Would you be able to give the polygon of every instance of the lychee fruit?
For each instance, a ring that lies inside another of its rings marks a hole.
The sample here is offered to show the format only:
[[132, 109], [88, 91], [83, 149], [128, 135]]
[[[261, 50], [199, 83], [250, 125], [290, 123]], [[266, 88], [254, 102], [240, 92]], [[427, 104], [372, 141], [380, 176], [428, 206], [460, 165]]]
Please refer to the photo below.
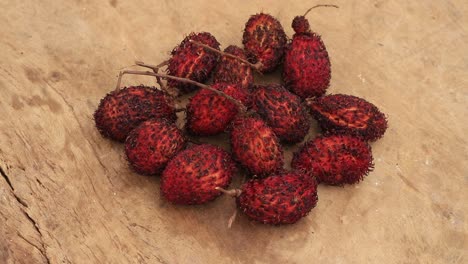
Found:
[[222, 193], [214, 188], [219, 187], [225, 188], [229, 185], [236, 170], [235, 165], [231, 158], [230, 154], [219, 147], [207, 144], [202, 144], [184, 150], [178, 153], [167, 165], [163, 172], [161, 179], [161, 190], [162, 196], [172, 203], [188, 205], [201, 204], [213, 200]]
[[290, 92], [280, 85], [273, 84], [263, 86], [259, 85], [255, 87], [254, 91], [252, 94], [252, 109], [256, 111], [266, 122], [271, 128], [281, 141], [288, 143], [296, 143], [302, 141], [310, 128], [310, 117], [308, 113], [307, 108], [303, 103], [300, 97]]
[[278, 20], [269, 14], [262, 13], [251, 16], [245, 26], [243, 37], [243, 43], [248, 55], [250, 61], [257, 64], [259, 72], [266, 73], [275, 70], [282, 60], [287, 39], [286, 35], [282, 26]]
[[295, 153], [291, 164], [292, 168], [303, 171], [317, 178], [318, 182], [332, 185], [354, 184], [360, 181], [373, 169], [372, 154], [369, 144], [361, 139], [356, 137], [345, 135], [331, 135], [329, 136], [319, 136], [303, 145], [299, 151]]
[[283, 72], [283, 79], [286, 87], [293, 92], [303, 98], [314, 97], [323, 95], [330, 84], [331, 72], [331, 65], [327, 50], [320, 36], [310, 31], [310, 27], [307, 19], [303, 16], [296, 16], [293, 21], [292, 26], [295, 32], [292, 41], [286, 47], [285, 52]]
[[154, 118], [164, 118], [173, 123], [177, 118], [173, 102], [166, 94], [161, 91], [151, 87], [143, 86], [133, 86], [113, 91], [103, 98], [94, 114], [94, 118], [96, 126], [100, 133], [104, 136], [122, 142], [126, 139], [127, 135], [143, 121]]
[[[217, 53], [209, 51], [200, 46], [190, 42], [190, 40], [196, 41], [207, 45], [215, 49], [219, 50], [219, 43], [210, 33], [204, 32], [199, 33], [192, 33], [183, 40], [181, 44], [172, 51], [168, 67], [168, 73], [174, 76], [186, 78], [199, 82], [205, 82], [218, 62], [219, 55]], [[180, 82], [175, 80], [168, 80], [168, 86], [177, 88], [182, 93], [187, 93], [195, 90], [197, 86], [187, 83]]]
[[242, 185], [240, 194], [236, 200], [238, 207], [251, 219], [267, 224], [279, 225], [280, 224], [291, 224], [296, 222], [300, 219], [305, 216], [316, 206], [318, 198], [317, 193], [317, 184], [314, 178], [300, 172], [283, 172], [261, 179], [252, 179]]
[[[187, 130], [191, 135], [206, 136], [216, 135], [225, 131], [228, 126], [239, 112], [238, 106], [233, 103], [225, 97], [217, 94], [209, 90], [204, 89], [197, 92], [190, 100], [187, 106], [186, 125]], [[247, 90], [236, 84], [221, 83], [212, 84], [212, 88], [219, 90], [243, 103], [246, 106], [250, 105], [250, 96]]]
[[[222, 83], [220, 82], [235, 84], [240, 84], [242, 88], [249, 89], [254, 81], [252, 69], [250, 66], [234, 58], [226, 56], [222, 56], [215, 70], [214, 69], [213, 80], [214, 83]], [[247, 57], [244, 50], [234, 45], [229, 45], [223, 52], [230, 54], [242, 59], [247, 60]]]
[[238, 117], [233, 121], [231, 131], [230, 139], [231, 145], [231, 150], [235, 159], [252, 174], [261, 177], [263, 177], [282, 169], [284, 163], [282, 146], [281, 146], [277, 137], [273, 131], [262, 119], [254, 117]]
[[170, 159], [185, 147], [186, 141], [182, 133], [173, 122], [170, 122], [164, 119], [151, 119], [144, 122], [130, 132], [125, 142], [125, 152], [130, 166], [138, 173], [146, 175], [152, 175], [160, 173]]
[[317, 121], [323, 132], [329, 134], [345, 134], [357, 136], [369, 141], [374, 141], [383, 136], [387, 128], [387, 121], [385, 115], [374, 105], [366, 100], [352, 95], [335, 94], [321, 97], [309, 101], [310, 112]]

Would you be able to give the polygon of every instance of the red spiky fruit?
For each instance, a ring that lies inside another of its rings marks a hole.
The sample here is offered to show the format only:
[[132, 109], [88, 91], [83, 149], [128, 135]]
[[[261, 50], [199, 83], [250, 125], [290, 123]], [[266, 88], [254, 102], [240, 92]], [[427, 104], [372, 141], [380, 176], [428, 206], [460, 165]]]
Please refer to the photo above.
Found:
[[260, 63], [261, 66], [258, 70], [263, 73], [271, 72], [281, 63], [283, 56], [285, 47], [287, 40], [286, 35], [282, 26], [278, 20], [269, 14], [262, 13], [251, 16], [246, 24], [243, 35], [243, 43], [251, 62], [256, 63]]
[[127, 135], [143, 121], [154, 118], [164, 118], [170, 121], [175, 121], [177, 117], [176, 115], [173, 101], [161, 91], [151, 87], [141, 86], [133, 86], [113, 91], [109, 93], [103, 98], [94, 114], [94, 118], [96, 126], [100, 133], [104, 136], [122, 142], [126, 139]]
[[385, 115], [374, 105], [366, 100], [352, 95], [336, 94], [329, 95], [314, 99], [309, 102], [310, 110], [311, 114], [317, 121], [323, 132], [327, 134], [345, 134], [357, 136], [369, 141], [374, 141], [383, 136], [387, 128], [387, 121]]
[[[248, 89], [250, 88], [254, 81], [252, 69], [249, 65], [247, 65], [236, 59], [226, 56], [222, 56], [219, 62], [217, 67], [214, 71], [213, 78], [213, 83], [222, 83], [220, 82], [235, 84], [240, 84], [243, 88]], [[236, 56], [246, 61], [247, 57], [244, 50], [234, 45], [230, 45], [223, 51]]]
[[232, 124], [230, 139], [231, 143], [231, 150], [235, 159], [252, 174], [262, 177], [266, 176], [279, 170], [283, 167], [283, 151], [278, 139], [273, 131], [262, 119], [253, 117], [239, 117], [234, 120]]
[[319, 182], [334, 185], [353, 184], [362, 180], [365, 175], [372, 170], [373, 166], [371, 149], [368, 143], [359, 138], [346, 135], [331, 135], [329, 136], [319, 136], [303, 145], [298, 152], [294, 153], [293, 159], [291, 164], [292, 168], [304, 171], [317, 178]]
[[[193, 135], [204, 136], [209, 136], [218, 134], [224, 132], [229, 125], [238, 113], [239, 110], [237, 106], [226, 98], [209, 90], [204, 89], [197, 92], [190, 100], [187, 106], [187, 110], [186, 127], [188, 132]], [[250, 96], [247, 90], [241, 87], [240, 85], [224, 83], [216, 83], [211, 87], [221, 91], [239, 101], [246, 106], [250, 105]]]
[[304, 17], [306, 16], [297, 16], [293, 19], [292, 26], [292, 27], [296, 34], [307, 33], [311, 32], [310, 27], [308, 20]]
[[[205, 82], [216, 65], [218, 61], [219, 56], [216, 52], [209, 51], [200, 46], [190, 42], [192, 40], [209, 46], [219, 50], [219, 43], [210, 33], [204, 32], [199, 33], [192, 33], [184, 39], [180, 45], [173, 49], [168, 67], [168, 73], [174, 76], [186, 78], [202, 83]], [[167, 84], [172, 87], [178, 88], [181, 93], [187, 93], [196, 90], [198, 87], [191, 84], [185, 83], [170, 79]]]
[[222, 193], [214, 188], [219, 187], [226, 188], [230, 183], [236, 169], [229, 153], [218, 147], [212, 145], [205, 144], [198, 145], [182, 151], [173, 158], [167, 165], [162, 175], [161, 182], [161, 190], [162, 196], [172, 203], [189, 205], [200, 204], [213, 200]]
[[280, 224], [292, 224], [308, 214], [316, 205], [318, 199], [317, 192], [317, 184], [314, 178], [300, 172], [282, 172], [284, 173], [275, 174], [263, 179], [253, 179], [247, 182], [242, 186], [240, 195], [236, 199], [238, 207], [251, 219], [267, 224], [279, 225]]
[[[326, 91], [330, 84], [331, 72], [331, 65], [326, 48], [319, 35], [311, 32], [294, 34], [292, 42], [288, 44], [285, 50], [283, 73], [283, 78], [286, 88], [303, 98], [314, 97], [323, 95]], [[301, 32], [306, 25], [296, 25], [298, 31]]]
[[186, 141], [182, 133], [173, 122], [170, 122], [164, 119], [152, 119], [144, 122], [130, 132], [125, 142], [125, 152], [130, 166], [138, 173], [146, 175], [152, 175], [160, 173], [170, 159], [185, 147]]
[[306, 107], [303, 103], [300, 97], [290, 92], [280, 85], [274, 84], [270, 84], [265, 86], [256, 86], [252, 95], [252, 108], [264, 119], [281, 141], [288, 143], [296, 143], [302, 141], [310, 128], [310, 118]]

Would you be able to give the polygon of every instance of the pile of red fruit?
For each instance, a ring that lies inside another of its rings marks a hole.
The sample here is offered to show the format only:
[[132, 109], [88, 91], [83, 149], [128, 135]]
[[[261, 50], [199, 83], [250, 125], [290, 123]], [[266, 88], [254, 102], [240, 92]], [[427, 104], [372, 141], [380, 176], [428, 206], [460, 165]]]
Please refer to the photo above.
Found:
[[[139, 62], [138, 65], [152, 69], [152, 71], [123, 71], [119, 77], [118, 88], [102, 99], [94, 115], [96, 126], [103, 136], [118, 141], [125, 142], [125, 153], [130, 166], [138, 174], [161, 175], [161, 195], [170, 202], [185, 205], [202, 204], [213, 200], [224, 193], [234, 195], [237, 205], [249, 218], [268, 224], [290, 224], [307, 215], [317, 202], [317, 184], [340, 185], [357, 183], [373, 169], [371, 149], [368, 142], [381, 138], [387, 129], [386, 117], [374, 105], [359, 97], [341, 94], [325, 95], [330, 82], [331, 66], [326, 48], [319, 35], [312, 32], [305, 16], [296, 16], [291, 24], [295, 32], [292, 39], [288, 39], [279, 21], [270, 15], [262, 13], [251, 16], [246, 24], [243, 36], [244, 48], [229, 46], [222, 52], [218, 41], [209, 33], [191, 33], [173, 50], [169, 60], [155, 67]], [[304, 141], [312, 122], [317, 122], [323, 134], [303, 144], [294, 155], [290, 170], [284, 169], [283, 144], [296, 144]], [[160, 87], [133, 86], [120, 89], [120, 79], [123, 74], [142, 74], [156, 77]], [[212, 144], [188, 142], [189, 136], [211, 136], [229, 132], [230, 152]], [[283, 68], [283, 84], [257, 84], [253, 81], [256, 71], [265, 74], [277, 69], [281, 64]], [[177, 115], [174, 100], [180, 95], [195, 91], [185, 110], [185, 125], [182, 129], [176, 126]], [[226, 190], [237, 172], [245, 173], [248, 179], [239, 189]], [[159, 74], [158, 69], [167, 65], [167, 74]]]

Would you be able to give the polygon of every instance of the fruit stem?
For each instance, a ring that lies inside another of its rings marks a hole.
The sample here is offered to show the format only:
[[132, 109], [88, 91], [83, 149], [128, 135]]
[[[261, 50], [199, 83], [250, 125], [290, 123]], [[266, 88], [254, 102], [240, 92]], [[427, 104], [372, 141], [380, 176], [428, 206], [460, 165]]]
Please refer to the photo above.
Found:
[[[134, 66], [139, 66], [149, 68], [153, 70], [155, 72], [153, 73], [158, 73], [159, 69], [160, 68], [169, 64], [169, 61], [167, 60], [165, 61], [164, 61], [158, 65], [150, 65], [146, 64], [143, 62], [139, 61], [135, 61], [135, 65], [131, 65]], [[116, 90], [119, 90], [121, 86], [122, 77], [125, 73], [121, 71], [118, 77], [118, 78], [115, 91]], [[165, 85], [161, 82], [160, 77], [156, 76], [157, 82], [160, 86], [162, 90], [167, 91], [167, 89]]]
[[261, 62], [258, 62], [254, 64], [246, 60], [232, 54], [221, 51], [211, 47], [211, 46], [192, 40], [189, 40], [190, 42], [194, 44], [202, 47], [206, 49], [217, 53], [223, 56], [229, 57], [237, 60], [241, 62], [242, 63], [246, 64], [250, 67], [254, 69], [258, 72], [260, 73], [262, 73], [258, 70], [263, 66]]
[[120, 89], [122, 77], [124, 75], [122, 71], [119, 73], [119, 74], [115, 90], [118, 91]]
[[311, 10], [319, 7], [330, 7], [339, 8], [339, 6], [331, 4], [318, 4], [320, 5], [316, 5], [308, 9], [303, 16], [305, 17]]
[[227, 190], [220, 187], [215, 187], [215, 189], [225, 194], [229, 195], [233, 197], [237, 197], [240, 196], [241, 192], [241, 190], [239, 189], [235, 189]]
[[159, 69], [160, 68], [164, 66], [169, 65], [169, 60], [167, 60], [157, 65], [153, 65], [147, 64], [141, 61], [135, 61], [135, 64], [139, 66], [149, 68], [155, 70], [153, 71], [158, 71]]
[[[169, 64], [169, 60], [166, 60], [159, 64], [155, 66], [156, 65], [150, 65], [140, 61], [135, 61], [135, 64], [138, 66], [145, 67], [153, 70], [154, 73], [158, 73], [159, 69], [160, 68]], [[156, 77], [157, 82], [163, 90], [167, 91], [167, 88], [162, 82], [160, 77]]]
[[121, 75], [125, 74], [144, 75], [151, 76], [155, 76], [168, 79], [172, 79], [178, 81], [187, 83], [198, 86], [198, 87], [209, 90], [219, 95], [224, 97], [236, 105], [242, 113], [246, 113], [246, 107], [240, 102], [234, 98], [221, 91], [215, 89], [210, 86], [201, 83], [185, 78], [178, 77], [170, 75], [150, 72], [148, 71], [133, 71], [127, 70], [121, 72], [119, 78], [121, 78]]
[[313, 103], [314, 99], [315, 98], [306, 98], [305, 100], [305, 104], [309, 106]]
[[230, 218], [229, 217], [228, 224], [228, 229], [230, 229], [236, 218], [238, 211], [237, 207], [234, 212]]

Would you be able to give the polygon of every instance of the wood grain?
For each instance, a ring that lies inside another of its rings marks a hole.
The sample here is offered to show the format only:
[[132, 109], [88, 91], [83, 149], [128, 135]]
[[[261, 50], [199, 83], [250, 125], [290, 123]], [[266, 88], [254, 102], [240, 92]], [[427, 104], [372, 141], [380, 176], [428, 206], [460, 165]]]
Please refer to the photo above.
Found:
[[[0, 38], [0, 91], [2, 95], [0, 126], [0, 263], [374, 263], [466, 263], [468, 251], [468, 143], [466, 138], [468, 109], [468, 1], [334, 1], [340, 9], [316, 9], [308, 15], [313, 29], [322, 35], [331, 57], [333, 70], [330, 93], [346, 93], [361, 96], [376, 104], [388, 115], [390, 127], [384, 138], [372, 144], [376, 169], [359, 185], [340, 188], [319, 186], [319, 204], [307, 218], [292, 226], [271, 227], [253, 223], [240, 214], [231, 230], [226, 228], [227, 222], [235, 207], [232, 198], [223, 197], [208, 205], [188, 207], [170, 205], [159, 197], [159, 177], [142, 177], [130, 171], [124, 158], [122, 145], [102, 138], [94, 127], [92, 114], [102, 97], [114, 87], [118, 71], [138, 60], [156, 64], [167, 58], [171, 49], [192, 31], [210, 31], [224, 47], [230, 44], [240, 45], [243, 26], [249, 15], [264, 11], [277, 17], [291, 37], [290, 23], [295, 15], [300, 14], [316, 3], [273, 1], [190, 1], [55, 1], [20, 1], [2, 0], [0, 4]], [[151, 77], [128, 77], [125, 84], [156, 83]], [[257, 79], [261, 81], [278, 81], [281, 75], [277, 73]], [[315, 123], [309, 137], [319, 133]], [[287, 161], [295, 148], [288, 146]], [[226, 139], [222, 136], [211, 141]]]

